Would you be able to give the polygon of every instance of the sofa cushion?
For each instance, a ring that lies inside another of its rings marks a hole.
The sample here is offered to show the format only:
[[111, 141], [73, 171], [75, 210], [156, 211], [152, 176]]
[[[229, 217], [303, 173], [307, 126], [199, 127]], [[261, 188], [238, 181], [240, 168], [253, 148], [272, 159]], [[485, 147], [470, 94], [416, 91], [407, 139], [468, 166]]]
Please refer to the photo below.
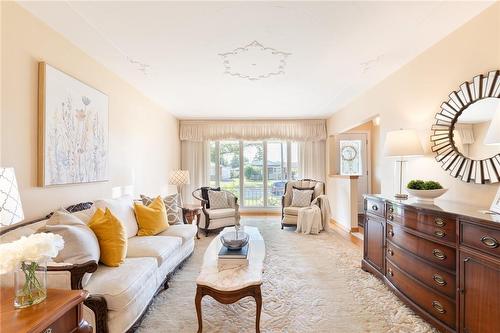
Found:
[[126, 258], [122, 265], [118, 267], [109, 267], [102, 265], [99, 266], [96, 272], [94, 272], [86, 288], [92, 295], [103, 296], [107, 303], [108, 310], [122, 310], [130, 303], [134, 301], [138, 296], [144, 285], [146, 285], [150, 279], [156, 279], [157, 262], [154, 258], [143, 257], [145, 258]]
[[[168, 223], [171, 225], [182, 224], [182, 210], [180, 202], [180, 195], [177, 193], [176, 193], [163, 197], [163, 201], [165, 205], [167, 213]], [[141, 194], [140, 196], [143, 204], [147, 206], [152, 203], [156, 199]]]
[[192, 239], [195, 237], [197, 231], [197, 227], [195, 225], [191, 224], [185, 224], [181, 225], [173, 225], [168, 228], [168, 229], [157, 235], [158, 236], [164, 236], [179, 237], [183, 240], [182, 241], [183, 244]]
[[124, 261], [127, 249], [127, 241], [125, 228], [120, 220], [115, 216], [111, 212], [107, 207], [105, 213], [99, 208], [89, 222], [89, 226], [95, 234], [98, 240], [100, 249], [100, 261], [108, 266], [117, 267]]
[[53, 213], [45, 226], [38, 230], [38, 232], [47, 232], [61, 235], [65, 241], [64, 247], [53, 260], [56, 262], [63, 262], [73, 264], [81, 264], [90, 261], [98, 262], [100, 257], [100, 249], [97, 237], [91, 229], [82, 221], [68, 212], [62, 211], [57, 211]]
[[134, 208], [137, 221], [139, 228], [137, 234], [139, 236], [152, 236], [158, 234], [163, 231], [166, 230], [169, 226], [165, 204], [160, 196], [157, 196], [150, 204], [146, 206], [138, 203], [134, 203]]
[[157, 265], [159, 266], [174, 252], [180, 249], [182, 242], [182, 237], [161, 236], [157, 235], [158, 236], [139, 236], [133, 237], [128, 240], [127, 258], [144, 257], [154, 257], [157, 261]]
[[209, 215], [210, 219], [217, 219], [229, 217], [234, 217], [235, 215], [235, 209], [233, 208], [224, 208], [222, 209], [211, 209], [207, 210]]
[[222, 191], [210, 191], [212, 190], [208, 191], [209, 200], [211, 209], [220, 209], [229, 208], [228, 200], [226, 192]]
[[284, 208], [284, 213], [285, 215], [289, 215], [298, 216], [298, 211], [300, 208], [301, 207], [297, 207], [289, 206]]
[[293, 188], [292, 191], [292, 204], [290, 205], [297, 207], [305, 207], [309, 206], [312, 200], [313, 192], [315, 191], [311, 190], [298, 190], [297, 188]]
[[133, 204], [134, 202], [132, 196], [124, 196], [117, 199], [109, 199], [99, 200], [95, 201], [93, 207], [100, 208], [104, 211], [106, 207], [122, 222], [126, 230], [127, 238], [132, 237], [136, 235], [138, 231], [138, 227], [134, 212]]

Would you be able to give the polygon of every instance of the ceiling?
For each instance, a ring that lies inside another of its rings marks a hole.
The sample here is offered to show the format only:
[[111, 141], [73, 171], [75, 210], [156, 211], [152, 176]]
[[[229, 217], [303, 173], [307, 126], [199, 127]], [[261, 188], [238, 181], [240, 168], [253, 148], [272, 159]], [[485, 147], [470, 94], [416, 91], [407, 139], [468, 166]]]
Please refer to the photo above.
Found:
[[[196, 118], [210, 119], [257, 118], [326, 118], [357, 96], [390, 74], [489, 6], [493, 2], [428, 2], [206, 2], [146, 2], [142, 1], [78, 2], [35, 2], [19, 2], [24, 7], [109, 69], [133, 85], [147, 96], [181, 119]], [[229, 61], [230, 71], [222, 55], [255, 42], [282, 53], [264, 52], [246, 52], [244, 57]], [[241, 75], [232, 75], [231, 72], [253, 71], [252, 80]], [[277, 60], [271, 55], [282, 55]], [[271, 72], [276, 74], [260, 78]]]

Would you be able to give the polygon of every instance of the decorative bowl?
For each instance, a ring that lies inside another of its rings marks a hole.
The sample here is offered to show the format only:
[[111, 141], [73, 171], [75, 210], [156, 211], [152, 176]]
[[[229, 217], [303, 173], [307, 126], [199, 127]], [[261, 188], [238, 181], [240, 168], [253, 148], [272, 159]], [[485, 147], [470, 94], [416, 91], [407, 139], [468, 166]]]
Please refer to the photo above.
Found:
[[223, 245], [224, 246], [230, 250], [238, 250], [244, 247], [249, 241], [249, 235], [246, 233], [240, 230], [235, 230], [237, 231], [233, 231], [227, 232], [221, 235], [220, 239]]
[[434, 199], [444, 194], [449, 189], [445, 189], [423, 190], [407, 189], [408, 193], [414, 197], [415, 197], [418, 202], [431, 203], [433, 203]]

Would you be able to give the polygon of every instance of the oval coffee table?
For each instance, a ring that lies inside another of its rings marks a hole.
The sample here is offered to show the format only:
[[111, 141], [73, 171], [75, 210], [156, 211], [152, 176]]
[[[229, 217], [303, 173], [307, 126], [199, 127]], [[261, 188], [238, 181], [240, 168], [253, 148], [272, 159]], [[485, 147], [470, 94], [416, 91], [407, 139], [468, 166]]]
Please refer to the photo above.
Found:
[[262, 303], [261, 288], [262, 281], [263, 263], [265, 256], [265, 246], [263, 238], [256, 227], [245, 226], [240, 229], [249, 234], [248, 266], [226, 269], [219, 271], [217, 263], [219, 250], [222, 246], [220, 239], [220, 235], [227, 232], [236, 230], [232, 227], [226, 228], [211, 241], [205, 253], [201, 271], [196, 281], [197, 285], [197, 290], [195, 300], [198, 322], [198, 333], [202, 333], [202, 321], [201, 300], [205, 295], [209, 295], [219, 302], [225, 304], [235, 303], [242, 298], [249, 296], [254, 297], [257, 306], [256, 313], [256, 332], [260, 332], [260, 319]]

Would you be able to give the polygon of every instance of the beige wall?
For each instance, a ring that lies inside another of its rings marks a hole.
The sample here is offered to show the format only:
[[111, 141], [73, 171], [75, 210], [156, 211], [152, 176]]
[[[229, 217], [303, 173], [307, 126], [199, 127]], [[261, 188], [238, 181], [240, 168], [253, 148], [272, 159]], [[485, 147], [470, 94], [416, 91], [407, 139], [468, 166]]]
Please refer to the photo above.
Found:
[[[484, 206], [489, 206], [499, 185], [482, 185], [468, 184], [453, 178], [441, 169], [430, 150], [429, 136], [434, 115], [440, 111], [439, 107], [451, 91], [458, 89], [460, 84], [476, 75], [500, 68], [500, 3], [497, 3], [429, 49], [336, 113], [328, 121], [328, 131], [330, 135], [342, 132], [360, 124], [380, 114], [380, 139], [379, 150], [382, 145], [387, 131], [403, 127], [417, 129], [426, 153], [425, 157], [413, 160], [409, 163], [408, 172], [410, 178], [436, 179], [450, 190], [442, 198]], [[378, 154], [378, 159], [376, 163], [380, 165], [381, 193], [393, 193], [393, 161]]]
[[[153, 103], [124, 81], [95, 61], [75, 46], [13, 2], [2, 2], [2, 77], [1, 166], [14, 166], [20, 188], [22, 201], [27, 219], [38, 217], [54, 209], [77, 202], [111, 196], [111, 188], [115, 186], [124, 186], [134, 182], [135, 192], [158, 193], [166, 188], [169, 171], [179, 167], [180, 149], [177, 120], [163, 109]], [[37, 65], [38, 61], [44, 61], [104, 92], [109, 96], [109, 144], [110, 182], [43, 188], [36, 187], [37, 127]]]

